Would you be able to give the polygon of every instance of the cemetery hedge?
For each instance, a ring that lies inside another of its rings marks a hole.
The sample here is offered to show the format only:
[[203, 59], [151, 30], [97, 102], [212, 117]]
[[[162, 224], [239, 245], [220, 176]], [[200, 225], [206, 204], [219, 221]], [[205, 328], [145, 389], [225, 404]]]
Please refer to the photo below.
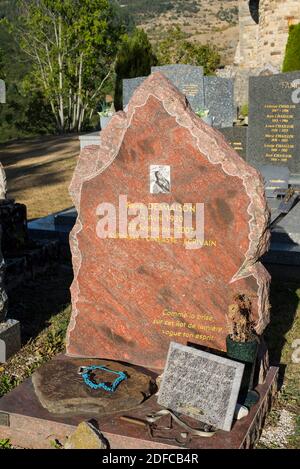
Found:
[[285, 53], [285, 55], [282, 72], [300, 71], [300, 23], [297, 25], [291, 25], [289, 29], [289, 35]]

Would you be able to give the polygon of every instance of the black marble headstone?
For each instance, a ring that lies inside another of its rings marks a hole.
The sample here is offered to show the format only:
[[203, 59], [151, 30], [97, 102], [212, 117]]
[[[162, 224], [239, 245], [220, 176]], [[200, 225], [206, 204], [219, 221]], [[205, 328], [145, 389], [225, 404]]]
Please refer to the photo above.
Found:
[[279, 190], [283, 191], [287, 191], [289, 185], [289, 181], [290, 173], [288, 168], [284, 166], [264, 165], [266, 166], [262, 166], [261, 171], [263, 178], [264, 178], [265, 192], [267, 198], [276, 198], [277, 194], [276, 191]]
[[209, 115], [213, 118], [213, 127], [229, 127], [233, 126], [233, 123], [237, 116], [236, 108], [234, 102], [234, 80], [215, 76], [205, 76], [204, 79], [205, 101], [205, 108], [210, 110]]
[[186, 96], [193, 110], [196, 111], [205, 107], [204, 86], [203, 67], [183, 64], [176, 64], [172, 65], [158, 66], [151, 68], [151, 72], [161, 72]]
[[300, 173], [300, 72], [293, 72], [270, 76], [250, 77], [249, 88], [249, 122], [247, 152], [247, 161], [260, 170], [262, 166], [270, 164], [287, 166], [292, 173]]
[[246, 160], [247, 140], [247, 136], [248, 126], [234, 126], [232, 127], [226, 127], [218, 129], [225, 137], [227, 141], [242, 158]]
[[159, 389], [158, 404], [181, 414], [223, 430], [230, 432], [244, 369], [244, 365], [235, 361], [202, 351], [194, 348], [171, 342], [161, 384]]

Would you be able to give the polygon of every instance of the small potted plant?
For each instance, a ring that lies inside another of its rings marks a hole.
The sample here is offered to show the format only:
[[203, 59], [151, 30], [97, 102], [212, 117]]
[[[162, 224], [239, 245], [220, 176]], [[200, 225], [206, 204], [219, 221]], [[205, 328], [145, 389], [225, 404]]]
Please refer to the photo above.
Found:
[[227, 354], [228, 357], [240, 362], [245, 365], [243, 377], [240, 392], [240, 399], [244, 400], [243, 404], [250, 407], [258, 401], [259, 397], [258, 393], [253, 390], [253, 380], [257, 355], [258, 351], [259, 339], [254, 328], [254, 323], [251, 318], [252, 314], [252, 303], [249, 297], [245, 294], [236, 294], [233, 299], [233, 303], [229, 305], [227, 316], [227, 320], [229, 329], [229, 334], [226, 338]]
[[209, 109], [202, 109], [200, 108], [195, 112], [198, 117], [199, 117], [205, 122], [209, 125], [212, 125], [213, 121], [212, 117], [210, 116], [209, 115]]
[[105, 128], [109, 122], [114, 113], [114, 110], [112, 105], [110, 106], [107, 104], [105, 103], [101, 105], [101, 110], [98, 114], [100, 118], [100, 126], [101, 130]]

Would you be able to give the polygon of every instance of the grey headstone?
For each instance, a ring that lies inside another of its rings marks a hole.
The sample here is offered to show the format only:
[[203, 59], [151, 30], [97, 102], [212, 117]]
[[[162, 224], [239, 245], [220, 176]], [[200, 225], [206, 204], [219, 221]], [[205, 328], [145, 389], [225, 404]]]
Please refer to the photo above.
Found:
[[236, 108], [234, 102], [234, 80], [230, 79], [212, 76], [205, 76], [204, 79], [205, 101], [205, 108], [210, 110], [209, 114], [213, 119], [213, 127], [229, 127], [233, 126], [233, 123], [237, 116]]
[[[299, 225], [300, 215], [300, 202], [293, 207], [289, 213], [282, 218], [272, 229], [272, 242], [277, 243], [281, 243], [291, 247], [300, 247], [300, 229]], [[281, 201], [277, 199], [272, 199], [268, 198], [268, 204], [271, 211], [272, 212], [277, 209]]]
[[138, 88], [147, 77], [135, 77], [137, 78], [125, 79], [123, 81], [123, 107], [127, 106], [136, 89]]
[[225, 127], [217, 129], [223, 134], [227, 141], [238, 154], [244, 159], [246, 159], [247, 142], [247, 138], [248, 126], [234, 126], [232, 127]]
[[292, 72], [270, 76], [250, 77], [249, 90], [249, 122], [247, 152], [247, 162], [260, 170], [262, 166], [270, 164], [280, 166], [287, 166], [292, 173], [300, 173], [300, 72]]
[[290, 173], [288, 168], [284, 166], [265, 165], [261, 168], [261, 172], [264, 179], [266, 197], [270, 198], [277, 197], [276, 190], [279, 189], [284, 191], [288, 189], [289, 185], [289, 181]]
[[240, 363], [190, 347], [171, 342], [168, 354], [167, 361], [159, 391], [158, 404], [179, 413], [226, 431], [230, 431], [243, 374], [244, 365]]
[[5, 363], [9, 358], [20, 350], [21, 346], [20, 325], [19, 321], [13, 319], [9, 319], [5, 322], [0, 323], [0, 363]]
[[181, 64], [175, 64], [173, 65], [157, 66], [151, 68], [151, 72], [161, 72], [186, 96], [193, 110], [196, 111], [205, 107], [204, 90], [204, 86], [203, 67]]
[[0, 102], [1, 104], [5, 104], [6, 102], [6, 86], [4, 80], [0, 79]]

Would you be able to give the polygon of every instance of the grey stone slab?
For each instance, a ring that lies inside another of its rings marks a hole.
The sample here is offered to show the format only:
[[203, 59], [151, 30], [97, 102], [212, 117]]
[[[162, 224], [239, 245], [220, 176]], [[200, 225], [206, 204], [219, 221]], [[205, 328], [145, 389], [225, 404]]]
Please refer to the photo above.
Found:
[[147, 77], [135, 77], [137, 78], [125, 79], [123, 81], [123, 107], [127, 106], [136, 89], [138, 88]]
[[300, 72], [293, 72], [270, 76], [250, 77], [249, 86], [249, 123], [247, 153], [247, 161], [258, 169], [267, 164], [287, 166], [292, 173], [300, 173]]
[[[275, 242], [283, 242], [290, 245], [297, 245], [300, 249], [300, 202], [298, 202], [284, 218], [276, 224], [272, 230], [272, 240]], [[272, 205], [270, 199], [268, 199], [268, 203], [271, 210], [275, 210], [280, 201], [276, 200], [275, 199]]]
[[205, 109], [209, 109], [213, 122], [213, 127], [229, 127], [233, 126], [233, 123], [237, 116], [236, 108], [234, 102], [234, 80], [232, 79], [213, 76], [204, 76]]
[[230, 431], [237, 401], [244, 369], [244, 364], [190, 347], [171, 342], [168, 354], [167, 361], [158, 395], [158, 404], [179, 413], [226, 431]]
[[12, 319], [8, 319], [8, 320], [0, 324], [0, 363], [5, 363], [9, 358], [20, 350], [21, 346], [20, 324], [19, 321]]
[[269, 251], [264, 255], [261, 262], [265, 265], [271, 264], [273, 266], [280, 268], [281, 264], [287, 267], [287, 271], [283, 270], [280, 274], [280, 278], [284, 279], [285, 281], [288, 280], [286, 273], [288, 273], [288, 267], [296, 269], [293, 274], [289, 279], [291, 281], [299, 280], [300, 253], [300, 246], [298, 245], [285, 242], [273, 242], [271, 239], [271, 243]]
[[218, 130], [223, 134], [227, 141], [238, 154], [244, 159], [246, 159], [247, 141], [247, 136], [248, 126], [235, 126], [233, 127], [223, 127]]
[[161, 72], [186, 96], [193, 110], [196, 111], [205, 107], [204, 86], [203, 67], [181, 64], [176, 64], [172, 65], [151, 67], [151, 72]]
[[6, 86], [4, 80], [0, 79], [0, 104], [5, 104], [6, 102]]

